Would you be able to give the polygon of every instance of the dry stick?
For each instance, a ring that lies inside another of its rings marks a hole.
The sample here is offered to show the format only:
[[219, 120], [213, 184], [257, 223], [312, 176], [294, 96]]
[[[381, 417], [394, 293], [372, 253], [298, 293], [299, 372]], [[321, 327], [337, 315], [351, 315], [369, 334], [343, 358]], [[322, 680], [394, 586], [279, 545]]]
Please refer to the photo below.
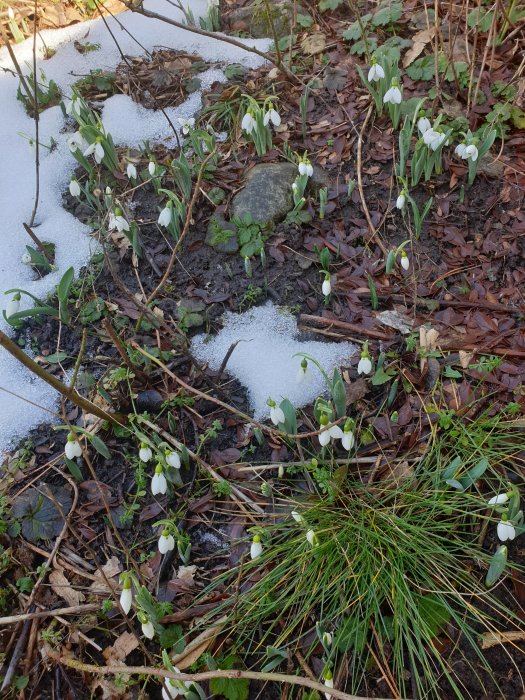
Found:
[[10, 663], [5, 675], [0, 691], [4, 690], [10, 685], [16, 671], [16, 667], [24, 649], [31, 623], [26, 619], [12, 655]]
[[[472, 107], [474, 108], [477, 103], [477, 97], [481, 81], [487, 60], [489, 48], [491, 43], [491, 40], [495, 42], [495, 37], [496, 21], [497, 17], [495, 12], [487, 39], [484, 51], [480, 68], [479, 75], [478, 79], [476, 83], [476, 87], [472, 101]], [[491, 66], [492, 64], [492, 58], [491, 60]]]
[[122, 0], [123, 4], [131, 11], [153, 19], [159, 20], [176, 27], [193, 33], [227, 43], [259, 56], [277, 67], [282, 72], [293, 82], [297, 84], [303, 84], [301, 79], [283, 65], [275, 60], [272, 56], [253, 47], [248, 46], [237, 40], [226, 35], [208, 31], [192, 26], [187, 25], [160, 14], [145, 9], [140, 5], [135, 4], [126, 0]]
[[146, 374], [133, 365], [122, 341], [117, 334], [113, 327], [109, 318], [105, 318], [103, 322], [103, 327], [108, 334], [118, 352], [127, 368], [136, 375], [140, 375], [142, 378], [146, 378]]
[[96, 610], [100, 610], [100, 603], [90, 603], [87, 604], [54, 609], [48, 609], [36, 612], [25, 613], [17, 615], [2, 617], [0, 619], [0, 625], [8, 625], [17, 623], [21, 621], [28, 621], [33, 619], [51, 617], [49, 616], [76, 614], [83, 614], [87, 612], [91, 612]]
[[45, 370], [32, 359], [7, 336], [4, 332], [0, 330], [0, 345], [16, 359], [28, 369], [52, 387], [66, 398], [88, 413], [92, 413], [103, 420], [107, 420], [125, 427], [127, 420], [125, 416], [118, 414], [112, 414], [108, 413], [88, 400], [81, 396], [73, 389], [64, 384], [57, 378], [53, 375]]
[[339, 328], [366, 335], [372, 338], [380, 340], [391, 340], [391, 335], [382, 332], [369, 329], [364, 329], [359, 325], [328, 318], [306, 314], [301, 314], [299, 318], [300, 322], [306, 321], [325, 326], [332, 326], [336, 328]]
[[[7, 48], [9, 54], [18, 76], [26, 94], [29, 97], [31, 95], [31, 91], [27, 82], [18, 62], [15, 54], [12, 48], [8, 38], [5, 32], [2, 24], [0, 22], [0, 30], [2, 37], [3, 42]], [[36, 75], [35, 78], [36, 81]]]
[[[92, 673], [96, 675], [124, 674], [129, 675], [146, 675], [181, 681], [201, 682], [216, 678], [237, 679], [242, 678], [267, 682], [287, 683], [307, 687], [322, 693], [326, 693], [326, 685], [302, 677], [277, 673], [267, 673], [238, 670], [220, 670], [191, 674], [171, 672], [167, 670], [150, 667], [117, 665], [101, 666], [84, 663], [68, 656], [62, 656], [59, 652], [49, 648], [47, 652], [48, 656], [58, 663], [83, 672]], [[361, 696], [352, 695], [336, 689], [330, 689], [330, 695], [341, 700], [369, 700]], [[375, 700], [388, 700], [383, 697]]]
[[373, 105], [371, 104], [368, 110], [360, 131], [359, 134], [357, 146], [357, 170], [358, 188], [364, 213], [372, 236], [380, 248], [385, 258], [388, 254], [388, 251], [387, 251], [376, 230], [371, 219], [369, 211], [365, 199], [362, 180], [362, 152], [363, 134], [372, 113]]
[[29, 225], [23, 222], [23, 226], [25, 230], [30, 237], [43, 255], [51, 266], [52, 260], [50, 255], [43, 244], [33, 231]]
[[31, 228], [34, 224], [39, 203], [40, 183], [40, 172], [39, 149], [39, 121], [38, 98], [38, 87], [37, 74], [36, 51], [37, 21], [37, 10], [38, 0], [34, 0], [34, 20], [33, 43], [32, 56], [33, 54], [33, 78], [34, 82], [33, 101], [35, 128], [35, 174], [36, 178], [35, 193], [35, 200], [29, 224]]
[[277, 65], [282, 66], [282, 57], [279, 46], [279, 42], [276, 31], [274, 20], [269, 3], [269, 0], [264, 0], [265, 7], [267, 16], [271, 29], [274, 42], [275, 50], [277, 58]]

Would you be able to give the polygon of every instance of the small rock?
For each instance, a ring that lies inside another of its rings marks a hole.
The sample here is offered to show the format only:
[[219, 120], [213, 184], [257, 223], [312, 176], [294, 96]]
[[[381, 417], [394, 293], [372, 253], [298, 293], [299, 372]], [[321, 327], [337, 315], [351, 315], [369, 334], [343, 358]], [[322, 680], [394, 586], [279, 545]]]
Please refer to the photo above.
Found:
[[245, 186], [240, 192], [236, 194], [232, 202], [232, 216], [242, 217], [249, 213], [254, 222], [264, 225], [277, 223], [282, 220], [293, 207], [292, 185], [298, 173], [296, 165], [289, 163], [265, 163], [257, 165], [251, 169], [247, 176]]
[[498, 178], [502, 177], [504, 169], [504, 164], [499, 160], [494, 160], [493, 156], [490, 152], [483, 155], [479, 160], [477, 172], [479, 174], [483, 174], [491, 178]]
[[[215, 215], [209, 221], [205, 243], [219, 252], [227, 254], [238, 253], [239, 247], [235, 225], [225, 221], [222, 217]], [[227, 233], [222, 232], [230, 232], [233, 234], [228, 237]]]
[[141, 413], [145, 411], [149, 411], [153, 412], [159, 410], [163, 402], [163, 397], [157, 390], [151, 389], [139, 392], [136, 401], [137, 412]]

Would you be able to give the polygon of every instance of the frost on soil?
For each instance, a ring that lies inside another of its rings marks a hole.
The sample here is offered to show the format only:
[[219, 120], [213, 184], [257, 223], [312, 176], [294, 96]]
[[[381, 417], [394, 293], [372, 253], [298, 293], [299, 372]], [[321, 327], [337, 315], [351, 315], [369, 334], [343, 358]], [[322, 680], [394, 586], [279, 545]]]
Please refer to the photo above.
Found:
[[318, 369], [310, 362], [312, 382], [295, 383], [302, 357], [293, 357], [297, 353], [305, 353], [317, 360], [330, 378], [335, 368], [348, 364], [359, 348], [351, 343], [340, 343], [297, 340], [298, 331], [296, 317], [270, 303], [240, 314], [225, 313], [223, 329], [214, 338], [204, 335], [196, 336], [192, 343], [192, 354], [201, 362], [207, 362], [212, 369], [218, 370], [231, 345], [239, 340], [227, 364], [226, 371], [240, 382], [247, 390], [251, 409], [256, 420], [267, 417], [270, 413], [266, 402], [269, 397], [278, 402], [287, 397], [296, 408], [311, 404], [317, 396], [327, 393], [326, 383]]
[[[26, 245], [31, 243], [21, 223], [30, 221], [35, 188], [34, 153], [28, 138], [34, 136], [34, 123], [16, 97], [18, 85], [6, 48], [0, 48], [0, 67], [8, 70], [0, 73], [0, 104], [3, 108], [0, 123], [0, 210], [2, 214], [0, 237], [0, 312], [10, 299], [3, 294], [10, 288], [21, 288], [43, 299], [54, 289], [67, 268], [73, 266], [76, 273], [87, 262], [95, 247], [88, 228], [63, 209], [61, 197], [76, 166], [66, 142], [69, 131], [60, 106], [50, 108], [41, 113], [40, 126], [40, 199], [35, 231], [41, 240], [56, 243], [56, 270], [40, 280], [34, 280], [31, 270], [20, 261]], [[37, 40], [38, 71], [43, 68], [47, 80], [55, 80], [66, 98], [71, 96], [71, 84], [94, 68], [113, 70], [122, 59], [102, 20], [97, 19], [62, 29], [42, 31]], [[167, 47], [198, 54], [205, 60], [222, 64], [239, 63], [254, 68], [262, 62], [259, 57], [222, 42], [195, 35], [161, 22], [126, 12], [106, 19], [124, 53], [131, 56], [144, 53], [137, 41], [148, 50]], [[4, 351], [0, 351], [0, 456], [30, 429], [49, 418], [49, 411], [56, 409], [57, 397], [47, 386], [26, 371]], [[143, 109], [126, 96], [118, 95], [107, 100], [102, 116], [106, 129], [111, 132], [117, 145], [139, 146], [144, 139], [172, 145], [173, 134], [162, 113]], [[201, 93], [192, 93], [182, 105], [167, 110], [172, 122], [177, 125], [177, 117], [192, 117], [201, 108]], [[32, 61], [32, 38], [13, 47], [24, 72], [28, 75]], [[145, 1], [146, 8], [180, 20], [180, 12], [164, 0]], [[206, 89], [214, 80], [225, 80], [223, 72], [217, 67], [200, 76]], [[74, 47], [74, 40], [101, 45], [98, 50], [82, 54]], [[191, 6], [195, 17], [206, 14], [206, 0], [192, 0]], [[248, 44], [265, 51], [270, 43], [265, 40], [246, 40]], [[44, 40], [46, 47], [56, 49], [55, 55], [48, 60], [42, 60]], [[10, 329], [0, 315], [0, 328], [5, 331]], [[20, 395], [40, 408], [1, 390]], [[29, 305], [23, 296], [22, 309]], [[52, 139], [56, 145], [49, 150]]]

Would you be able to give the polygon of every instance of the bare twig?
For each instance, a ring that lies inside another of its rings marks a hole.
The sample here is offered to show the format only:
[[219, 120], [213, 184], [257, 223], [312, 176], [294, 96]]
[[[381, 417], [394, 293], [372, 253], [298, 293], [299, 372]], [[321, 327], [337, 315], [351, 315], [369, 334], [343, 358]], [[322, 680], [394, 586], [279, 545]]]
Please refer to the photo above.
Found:
[[35, 175], [36, 179], [35, 190], [35, 198], [32, 212], [29, 223], [29, 227], [33, 227], [35, 220], [39, 202], [40, 184], [40, 172], [39, 149], [39, 117], [38, 94], [37, 68], [36, 53], [37, 19], [38, 0], [34, 0], [34, 15], [33, 24], [34, 22], [32, 55], [33, 61], [33, 79], [34, 83], [33, 98], [34, 117], [35, 127]]
[[23, 226], [25, 230], [37, 247], [49, 263], [52, 264], [52, 259], [49, 253], [43, 244], [40, 240], [32, 230], [29, 224], [23, 223]]
[[81, 614], [81, 615], [87, 612], [91, 612], [96, 610], [100, 610], [100, 603], [91, 603], [87, 604], [54, 609], [47, 609], [36, 612], [30, 612], [17, 615], [8, 616], [0, 618], [0, 625], [8, 625], [17, 623], [21, 621], [28, 621], [34, 619], [60, 615]]

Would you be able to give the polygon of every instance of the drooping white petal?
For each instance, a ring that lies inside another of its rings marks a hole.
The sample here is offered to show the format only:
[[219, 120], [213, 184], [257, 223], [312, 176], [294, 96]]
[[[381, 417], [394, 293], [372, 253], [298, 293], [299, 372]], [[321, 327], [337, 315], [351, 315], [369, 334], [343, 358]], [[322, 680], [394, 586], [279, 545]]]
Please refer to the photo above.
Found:
[[144, 636], [148, 639], [153, 639], [155, 632], [154, 627], [151, 621], [147, 621], [146, 623], [142, 623], [141, 628], [142, 626], [142, 632]]
[[152, 479], [151, 486], [152, 494], [154, 495], [165, 494], [167, 490], [167, 482], [165, 477], [163, 473], [155, 473]]
[[312, 163], [307, 163], [306, 166], [306, 174], [310, 177], [314, 176], [313, 175], [313, 166], [310, 164]]
[[67, 440], [64, 451], [67, 458], [72, 460], [78, 457], [82, 457], [82, 450], [80, 445], [77, 440], [73, 441]]
[[420, 133], [422, 135], [431, 128], [431, 124], [429, 119], [425, 117], [421, 117], [418, 121], [417, 126]]
[[404, 208], [406, 196], [402, 193], [397, 197], [396, 203], [396, 207], [398, 210], [402, 210]]
[[331, 282], [329, 279], [325, 279], [322, 284], [322, 292], [324, 296], [329, 296], [331, 293]]
[[474, 163], [477, 160], [478, 156], [478, 150], [477, 148], [473, 143], [465, 148], [464, 155], [463, 157], [466, 159], [470, 158]]
[[495, 505], [501, 505], [505, 504], [509, 501], [509, 497], [507, 493], [500, 493], [489, 500], [487, 504], [490, 506]]
[[320, 444], [324, 447], [329, 444], [330, 440], [330, 434], [329, 430], [324, 430], [324, 431], [320, 433], [318, 437], [319, 439]]
[[354, 435], [352, 431], [345, 431], [341, 440], [342, 445], [345, 450], [350, 451], [354, 445], [355, 444], [355, 440]]
[[120, 598], [120, 604], [126, 615], [128, 614], [131, 608], [132, 602], [132, 593], [131, 588], [124, 588], [121, 593]]
[[154, 161], [150, 161], [148, 165], [148, 171], [151, 177], [155, 176], [156, 172], [156, 164]]
[[131, 163], [128, 163], [126, 173], [127, 171], [127, 177], [130, 179], [137, 179], [137, 171], [135, 165]]
[[11, 299], [8, 303], [6, 307], [6, 314], [7, 318], [8, 318], [17, 313], [20, 309], [20, 301], [15, 299]]
[[281, 123], [281, 118], [277, 111], [275, 109], [271, 109], [269, 113], [270, 117], [270, 120], [275, 127], [278, 127]]
[[298, 170], [300, 175], [306, 175], [307, 173], [307, 167], [305, 163], [301, 161], [298, 166]]
[[172, 214], [172, 207], [165, 207], [161, 212], [159, 216], [158, 221], [159, 226], [168, 227], [171, 222]]
[[97, 142], [95, 148], [94, 153], [95, 161], [99, 164], [101, 163], [105, 155], [104, 149], [101, 143]]
[[400, 104], [402, 99], [402, 98], [400, 89], [396, 86], [393, 86], [388, 89], [383, 98], [383, 103]]
[[69, 187], [70, 194], [75, 197], [76, 197], [80, 196], [81, 192], [80, 186], [77, 180], [73, 178], [70, 182]]
[[372, 364], [370, 358], [366, 357], [362, 357], [359, 361], [357, 369], [357, 374], [370, 374], [372, 370]]
[[279, 406], [275, 406], [270, 408], [270, 419], [274, 425], [278, 425], [285, 422], [285, 416], [283, 410]]
[[170, 466], [176, 469], [180, 469], [181, 467], [181, 461], [179, 456], [177, 452], [173, 451], [166, 455], [166, 463]]
[[313, 546], [316, 546], [318, 543], [317, 537], [314, 531], [314, 530], [311, 529], [307, 531], [306, 536], [307, 541]]
[[462, 143], [461, 143], [456, 146], [455, 150], [455, 154], [459, 156], [460, 158], [464, 158], [465, 156], [466, 145]]
[[251, 545], [250, 552], [250, 556], [252, 560], [256, 559], [258, 557], [262, 554], [263, 550], [263, 547], [261, 542], [254, 541]]
[[152, 458], [152, 452], [150, 448], [146, 446], [145, 447], [141, 447], [139, 451], [139, 456], [140, 460], [146, 463]]
[[82, 154], [86, 157], [87, 157], [94, 153], [97, 144], [94, 142], [90, 144], [89, 144]]
[[175, 545], [174, 537], [171, 535], [161, 535], [158, 541], [158, 549], [161, 554], [165, 554], [169, 551], [171, 551], [174, 549]]
[[401, 255], [400, 263], [402, 268], [406, 271], [408, 271], [410, 266], [410, 262], [408, 257], [405, 253], [404, 255]]
[[340, 426], [338, 425], [332, 425], [328, 430], [328, 432], [330, 436], [330, 438], [335, 439], [342, 439], [344, 434]]
[[513, 540], [516, 535], [515, 528], [511, 522], [502, 520], [498, 523], [497, 528], [497, 534], [499, 539], [503, 542], [509, 540]]
[[291, 511], [291, 515], [296, 522], [300, 524], [304, 524], [304, 519], [302, 515], [296, 511]]

